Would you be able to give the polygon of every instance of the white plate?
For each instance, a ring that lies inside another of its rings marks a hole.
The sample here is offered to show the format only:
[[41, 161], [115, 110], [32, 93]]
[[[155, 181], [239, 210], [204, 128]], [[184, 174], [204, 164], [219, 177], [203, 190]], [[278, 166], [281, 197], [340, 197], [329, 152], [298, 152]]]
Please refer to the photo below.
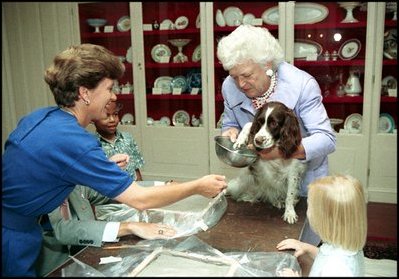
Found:
[[172, 122], [174, 126], [189, 126], [190, 121], [190, 117], [188, 113], [186, 111], [182, 110], [179, 110], [174, 113], [172, 118]]
[[171, 125], [171, 121], [169, 117], [165, 116], [164, 116], [162, 117], [161, 117], [159, 121], [160, 121], [160, 123], [164, 126], [169, 126]]
[[160, 91], [167, 94], [172, 93], [171, 82], [173, 78], [169, 76], [159, 76], [154, 82], [154, 88], [159, 88], [163, 89]]
[[181, 16], [177, 18], [175, 22], [175, 29], [180, 30], [187, 28], [187, 27], [189, 23], [189, 19], [185, 16]]
[[294, 46], [294, 58], [297, 59], [306, 59], [307, 56], [312, 54], [316, 54], [318, 56], [322, 53], [323, 49], [321, 45], [319, 43], [309, 40], [303, 40], [299, 39], [295, 41]]
[[397, 30], [395, 29], [390, 29], [384, 33], [384, 56], [389, 59], [397, 59]]
[[196, 20], [196, 28], [200, 28], [200, 14], [198, 14]]
[[394, 89], [398, 88], [398, 84], [397, 79], [392, 76], [387, 76], [382, 79], [381, 84], [384, 88], [385, 86], [387, 90], [390, 89]]
[[[311, 24], [319, 22], [323, 20], [328, 16], [329, 12], [328, 8], [323, 5], [315, 3], [298, 3], [298, 1], [295, 5], [294, 16], [294, 24]], [[264, 11], [261, 17], [266, 24], [275, 25], [279, 24], [279, 15], [278, 6], [274, 6]]]
[[151, 51], [151, 55], [154, 61], [159, 63], [160, 62], [162, 57], [172, 56], [171, 55], [171, 51], [169, 47], [167, 45], [163, 44], [158, 44], [154, 46]]
[[356, 57], [359, 53], [361, 49], [361, 42], [357, 39], [352, 39], [345, 41], [341, 46], [338, 52], [339, 57], [343, 60], [350, 60]]
[[395, 127], [395, 123], [393, 118], [390, 114], [386, 113], [381, 113], [379, 119], [379, 132], [382, 133], [392, 133]]
[[237, 26], [241, 24], [243, 19], [243, 13], [241, 9], [237, 7], [228, 7], [223, 11], [223, 15], [227, 26]]
[[215, 17], [216, 24], [220, 27], [222, 27], [226, 26], [226, 24], [225, 19], [221, 10], [219, 9], [217, 9]]
[[343, 123], [344, 122], [343, 119], [334, 118], [330, 118], [330, 122], [332, 126], [339, 125]]
[[244, 15], [243, 20], [243, 22], [242, 20], [243, 24], [247, 24], [252, 25], [252, 20], [256, 18], [255, 17], [252, 13], [248, 13]]
[[166, 26], [168, 26], [168, 30], [170, 30], [174, 29], [174, 24], [170, 19], [166, 19], [162, 21], [161, 24], [161, 25]]
[[130, 30], [131, 28], [131, 24], [130, 17], [128, 16], [124, 16], [120, 18], [117, 23], [117, 30], [121, 32], [125, 32]]
[[132, 59], [133, 57], [132, 53], [132, 49], [130, 46], [129, 49], [127, 51], [126, 56], [126, 60], [130, 63], [132, 63]]
[[192, 62], [199, 62], [201, 59], [201, 45], [198, 45], [194, 50], [192, 56]]
[[187, 81], [185, 77], [180, 75], [181, 76], [177, 76], [172, 79], [171, 83], [172, 91], [173, 89], [174, 88], [181, 88], [181, 92], [186, 92], [188, 84], [187, 85]]
[[344, 124], [344, 129], [350, 133], [361, 133], [362, 127], [362, 115], [358, 113], [353, 113], [346, 118]]
[[126, 115], [125, 113], [121, 119], [121, 123], [127, 125], [132, 125], [134, 122], [134, 116], [132, 114], [128, 113], [126, 113]]

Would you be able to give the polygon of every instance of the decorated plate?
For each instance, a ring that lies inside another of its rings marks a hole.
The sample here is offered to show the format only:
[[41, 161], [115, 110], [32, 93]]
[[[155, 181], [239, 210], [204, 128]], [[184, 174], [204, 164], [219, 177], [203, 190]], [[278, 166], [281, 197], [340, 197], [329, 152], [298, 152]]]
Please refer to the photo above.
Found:
[[344, 129], [348, 131], [350, 133], [361, 133], [362, 127], [362, 115], [358, 113], [353, 113], [346, 118], [344, 124]]
[[388, 90], [391, 89], [396, 89], [397, 87], [397, 81], [395, 77], [391, 76], [386, 76], [381, 82], [382, 87], [382, 91], [381, 92], [385, 94], [388, 94]]
[[132, 49], [130, 46], [129, 49], [127, 51], [126, 56], [126, 60], [130, 63], [132, 63], [133, 54], [132, 53]]
[[199, 62], [201, 59], [201, 45], [198, 45], [194, 50], [192, 56], [192, 62]]
[[160, 121], [160, 123], [164, 126], [169, 126], [171, 125], [171, 121], [169, 117], [165, 116], [164, 116], [162, 117], [161, 117], [159, 121]]
[[120, 18], [117, 23], [117, 30], [121, 32], [125, 32], [130, 30], [131, 28], [131, 24], [130, 17], [128, 16], [124, 16]]
[[187, 83], [187, 81], [185, 77], [180, 75], [173, 78], [171, 82], [172, 92], [173, 90], [173, 88], [181, 88], [181, 92], [186, 92], [187, 88], [188, 88]]
[[[315, 23], [320, 22], [325, 19], [329, 15], [329, 11], [327, 7], [323, 5], [315, 3], [301, 3], [297, 2], [295, 5], [294, 16], [294, 24], [311, 24]], [[266, 24], [274, 25], [278, 25], [279, 21], [279, 15], [278, 6], [274, 6], [264, 11], [261, 17]]]
[[128, 113], [127, 113], [123, 115], [121, 119], [121, 124], [130, 125], [128, 124], [132, 125], [134, 121], [134, 116], [132, 114]]
[[342, 124], [344, 121], [343, 119], [334, 118], [330, 118], [330, 122], [332, 127], [334, 128], [334, 126]]
[[343, 60], [350, 60], [354, 58], [359, 54], [361, 47], [361, 42], [357, 39], [352, 39], [345, 41], [341, 46], [338, 52], [339, 57]]
[[189, 23], [189, 21], [187, 17], [185, 16], [181, 16], [177, 18], [175, 22], [175, 29], [180, 30], [187, 28], [187, 27]]
[[385, 57], [389, 59], [397, 59], [397, 30], [395, 29], [390, 29], [384, 33], [384, 50], [383, 52]]
[[169, 47], [167, 45], [163, 44], [158, 44], [154, 46], [151, 51], [151, 55], [154, 61], [159, 63], [161, 62], [161, 58], [164, 57], [171, 56], [171, 51]]
[[154, 88], [160, 88], [162, 89], [161, 92], [164, 93], [168, 94], [172, 92], [171, 83], [171, 82], [173, 78], [169, 76], [159, 76], [154, 82]]
[[188, 91], [191, 92], [192, 88], [199, 88], [201, 91], [202, 85], [201, 76], [201, 72], [196, 72], [192, 71], [187, 74], [187, 77]]
[[323, 49], [322, 47], [319, 43], [309, 40], [303, 40], [299, 39], [295, 41], [294, 46], [294, 58], [297, 59], [305, 59], [309, 55], [315, 54], [318, 56], [322, 53]]
[[243, 13], [241, 9], [237, 7], [228, 7], [223, 11], [223, 15], [227, 26], [237, 26], [241, 24], [243, 19]]
[[186, 111], [182, 110], [179, 110], [174, 113], [172, 118], [172, 122], [174, 126], [189, 126], [190, 121], [190, 117], [188, 113]]
[[168, 26], [168, 29], [171, 30], [174, 28], [174, 23], [169, 19], [165, 19], [161, 22], [161, 26], [162, 25]]
[[379, 119], [379, 132], [382, 133], [392, 133], [395, 127], [395, 123], [393, 118], [390, 114], [386, 113], [381, 113]]
[[198, 14], [196, 20], [196, 28], [200, 28], [200, 14]]
[[256, 18], [255, 17], [252, 13], [248, 13], [243, 16], [243, 22], [242, 20], [243, 24], [253, 25], [252, 24], [252, 20]]

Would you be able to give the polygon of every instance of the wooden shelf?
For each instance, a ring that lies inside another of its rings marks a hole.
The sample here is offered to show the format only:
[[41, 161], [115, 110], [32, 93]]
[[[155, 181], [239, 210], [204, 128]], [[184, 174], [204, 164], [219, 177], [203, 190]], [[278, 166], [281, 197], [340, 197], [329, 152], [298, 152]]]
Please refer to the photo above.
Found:
[[147, 94], [146, 99], [147, 97], [147, 100], [188, 100], [197, 100], [201, 101], [202, 99], [202, 98], [201, 94], [197, 95], [192, 95], [185, 93], [183, 93], [180, 95], [165, 94], [159, 95]]

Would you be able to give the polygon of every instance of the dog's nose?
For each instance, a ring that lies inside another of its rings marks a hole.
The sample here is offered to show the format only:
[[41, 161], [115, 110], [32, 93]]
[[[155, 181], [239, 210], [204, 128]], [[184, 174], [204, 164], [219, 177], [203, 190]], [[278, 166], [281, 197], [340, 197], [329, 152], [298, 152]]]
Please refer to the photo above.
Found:
[[264, 136], [259, 136], [254, 139], [256, 140], [254, 140], [256, 145], [261, 145], [266, 141], [266, 137]]

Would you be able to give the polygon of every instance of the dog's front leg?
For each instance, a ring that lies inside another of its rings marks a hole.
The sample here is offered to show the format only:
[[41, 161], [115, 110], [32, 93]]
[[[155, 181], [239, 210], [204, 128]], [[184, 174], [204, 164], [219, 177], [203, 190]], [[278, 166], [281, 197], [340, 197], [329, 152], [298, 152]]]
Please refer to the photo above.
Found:
[[299, 185], [301, 180], [297, 177], [292, 177], [288, 178], [288, 185], [287, 194], [285, 202], [285, 210], [284, 214], [283, 219], [290, 224], [293, 224], [297, 222], [298, 218], [294, 207], [298, 201], [299, 187]]
[[249, 123], [245, 124], [238, 136], [236, 141], [233, 146], [233, 148], [237, 149], [243, 146], [246, 146], [248, 142], [248, 139], [250, 132], [252, 124], [252, 122], [247, 122]]

